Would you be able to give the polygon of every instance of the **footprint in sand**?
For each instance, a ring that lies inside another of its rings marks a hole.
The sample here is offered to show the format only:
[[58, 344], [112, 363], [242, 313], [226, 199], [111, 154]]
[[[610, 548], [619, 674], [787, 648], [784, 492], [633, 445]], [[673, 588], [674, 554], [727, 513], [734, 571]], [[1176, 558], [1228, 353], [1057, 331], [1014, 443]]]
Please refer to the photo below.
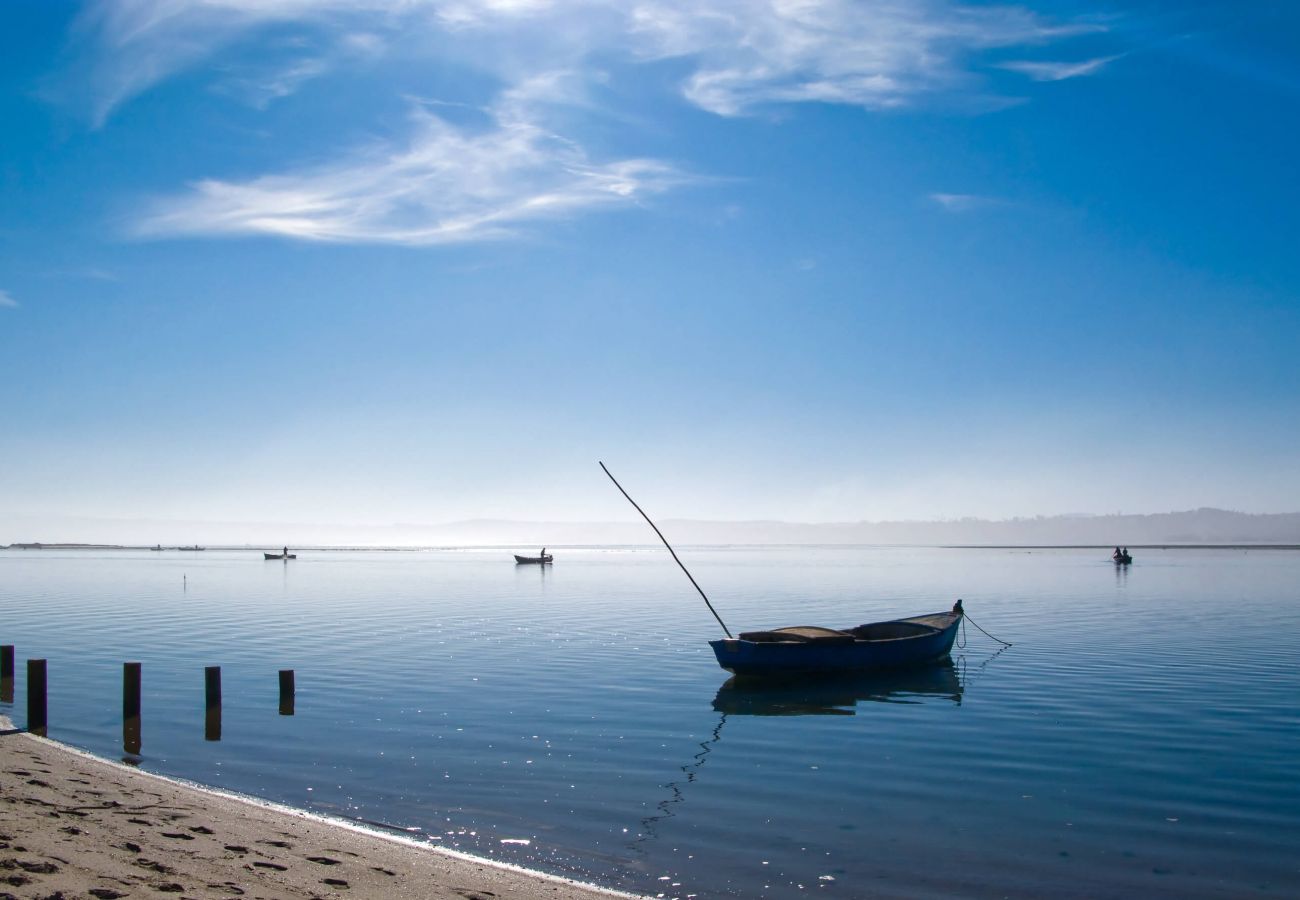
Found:
[[200, 826], [191, 827], [187, 830], [194, 833], [206, 835], [211, 835], [215, 833], [212, 829], [200, 825]]
[[286, 866], [274, 863], [259, 861], [255, 861], [251, 864], [256, 867], [267, 868], [279, 871], [287, 871], [288, 867]]
[[288, 842], [275, 840], [259, 840], [258, 843], [285, 849], [291, 849], [292, 845]]
[[133, 862], [134, 865], [153, 871], [159, 874], [168, 874], [174, 871], [164, 864], [159, 862], [141, 858]]
[[340, 861], [329, 857], [315, 856], [313, 857], [307, 857], [308, 861], [327, 866], [339, 865]]
[[51, 862], [30, 862], [21, 860], [16, 862], [17, 867], [22, 869], [26, 872], [33, 874], [53, 874], [58, 872], [59, 868]]
[[127, 894], [108, 888], [93, 888], [87, 891], [92, 896], [101, 900], [115, 900], [128, 896]]
[[346, 880], [333, 878], [327, 878], [322, 880], [322, 883], [335, 887], [349, 887], [349, 884]]
[[224, 849], [228, 851], [243, 854], [249, 853], [249, 848], [238, 845], [225, 845]]
[[172, 839], [187, 840], [187, 841], [196, 839], [192, 835], [183, 833], [176, 833], [160, 832], [161, 836]]

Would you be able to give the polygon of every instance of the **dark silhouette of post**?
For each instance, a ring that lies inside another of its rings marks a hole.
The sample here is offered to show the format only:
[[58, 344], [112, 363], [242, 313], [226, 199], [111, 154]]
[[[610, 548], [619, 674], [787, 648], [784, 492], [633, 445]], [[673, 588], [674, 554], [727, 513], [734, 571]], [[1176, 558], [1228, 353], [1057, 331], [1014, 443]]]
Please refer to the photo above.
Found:
[[219, 666], [210, 666], [205, 668], [205, 740], [212, 741], [221, 741], [221, 670]]
[[295, 676], [293, 670], [279, 670], [279, 714], [283, 716], [293, 716], [295, 709]]
[[142, 664], [138, 662], [125, 662], [123, 666], [123, 749], [126, 754], [139, 755], [141, 748], [141, 706]]
[[44, 737], [47, 732], [47, 661], [43, 659], [28, 659], [27, 664], [27, 731]]
[[14, 699], [14, 645], [2, 645], [0, 649], [0, 702], [12, 703]]

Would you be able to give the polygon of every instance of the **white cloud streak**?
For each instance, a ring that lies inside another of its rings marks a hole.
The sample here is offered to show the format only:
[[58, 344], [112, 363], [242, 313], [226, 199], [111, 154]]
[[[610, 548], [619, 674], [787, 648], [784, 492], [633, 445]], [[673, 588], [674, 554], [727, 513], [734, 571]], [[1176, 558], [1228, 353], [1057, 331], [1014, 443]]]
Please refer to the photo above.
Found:
[[1107, 56], [1079, 62], [1025, 61], [1012, 61], [999, 64], [999, 68], [1025, 75], [1034, 81], [1053, 82], [1095, 74], [1112, 61], [1116, 60], [1120, 56]]
[[686, 181], [687, 176], [662, 162], [646, 159], [625, 159], [607, 163], [591, 163], [580, 148], [526, 120], [502, 111], [489, 129], [472, 135], [425, 111], [412, 113], [414, 133], [408, 145], [397, 151], [384, 147], [372, 148], [309, 172], [265, 176], [241, 183], [211, 179], [196, 183], [190, 193], [161, 201], [136, 229], [141, 236], [262, 234], [302, 240], [430, 245], [495, 239], [517, 235], [528, 222], [565, 217], [581, 210], [629, 206]]
[[1055, 26], [1019, 6], [964, 6], [940, 0], [865, 3], [858, 0], [772, 0], [763, 4], [739, 0], [715, 0], [706, 4], [658, 0], [637, 5], [634, 17], [638, 34], [649, 37], [649, 46], [665, 56], [694, 58], [698, 66], [684, 86], [685, 96], [700, 107], [722, 115], [739, 115], [766, 104], [808, 102], [839, 103], [879, 109], [902, 107], [927, 94], [956, 88], [969, 78], [965, 64], [971, 55], [988, 49], [1043, 43], [1089, 29], [1082, 26]]
[[0, 308], [11, 308], [19, 306], [18, 302], [9, 295], [7, 291], [0, 290]]
[[962, 212], [969, 211], [987, 202], [985, 198], [978, 195], [936, 192], [929, 195], [929, 199], [945, 210], [951, 212]]

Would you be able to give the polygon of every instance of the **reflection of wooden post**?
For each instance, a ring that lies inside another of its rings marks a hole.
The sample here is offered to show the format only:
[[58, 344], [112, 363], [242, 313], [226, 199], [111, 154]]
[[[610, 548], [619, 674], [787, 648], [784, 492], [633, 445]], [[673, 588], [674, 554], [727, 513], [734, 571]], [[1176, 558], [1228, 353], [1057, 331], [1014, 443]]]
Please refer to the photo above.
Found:
[[205, 667], [205, 740], [218, 742], [221, 738], [221, 671], [219, 666]]
[[27, 721], [28, 732], [45, 737], [47, 730], [47, 676], [46, 659], [28, 659], [27, 664], [27, 702], [28, 710]]
[[293, 670], [279, 670], [279, 715], [294, 716], [295, 700], [295, 676]]
[[126, 754], [139, 755], [141, 747], [141, 706], [142, 664], [138, 662], [125, 662], [123, 666], [123, 749]]
[[0, 702], [13, 703], [14, 677], [14, 645], [2, 645], [0, 649]]

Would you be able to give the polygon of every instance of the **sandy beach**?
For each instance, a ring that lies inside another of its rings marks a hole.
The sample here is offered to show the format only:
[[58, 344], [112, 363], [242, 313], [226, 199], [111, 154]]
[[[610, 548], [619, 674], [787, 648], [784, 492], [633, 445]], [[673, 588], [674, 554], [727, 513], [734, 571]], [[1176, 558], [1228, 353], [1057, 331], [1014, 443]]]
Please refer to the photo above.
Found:
[[0, 899], [97, 898], [153, 897], [162, 894], [188, 898], [432, 898], [454, 900], [627, 897], [631, 896], [430, 847], [326, 818], [152, 775], [18, 730], [0, 716]]

